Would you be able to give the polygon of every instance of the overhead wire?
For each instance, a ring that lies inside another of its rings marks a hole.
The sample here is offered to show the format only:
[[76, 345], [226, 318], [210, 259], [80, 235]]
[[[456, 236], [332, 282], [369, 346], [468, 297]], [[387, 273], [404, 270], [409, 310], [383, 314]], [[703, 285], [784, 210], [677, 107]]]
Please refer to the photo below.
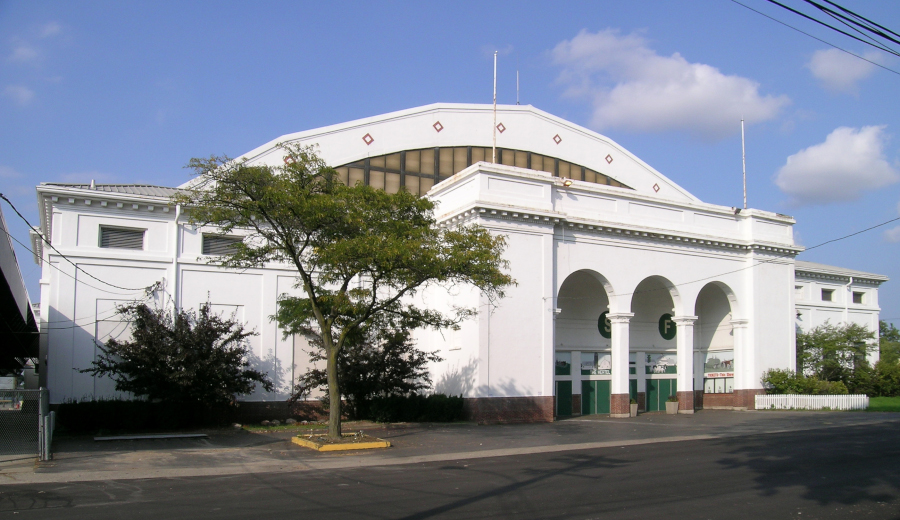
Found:
[[[858, 28], [861, 28], [871, 33], [896, 44], [900, 44], [900, 41], [880, 30], [883, 29], [898, 36], [897, 34], [881, 26], [877, 29], [872, 26], [873, 22], [859, 15], [832, 2], [827, 2], [852, 16], [848, 17], [812, 0], [804, 0], [813, 6], [852, 29], [875, 42], [878, 42], [873, 37], [865, 33]], [[867, 23], [861, 23], [860, 19], [864, 20]]]
[[840, 51], [855, 57], [894, 74], [900, 75], [900, 71], [898, 71], [869, 59], [811, 34], [780, 20], [751, 7], [737, 0], [731, 0], [732, 2], [756, 13], [775, 22], [816, 40]]
[[65, 255], [58, 251], [45, 236], [32, 226], [28, 220], [22, 215], [11, 201], [4, 195], [0, 192], [0, 198], [7, 202], [20, 219], [24, 221], [29, 228], [39, 236], [44, 243], [78, 270], [90, 277], [108, 286], [127, 291], [144, 291], [149, 289], [153, 286], [138, 288], [123, 287], [106, 281], [99, 278], [84, 270]]
[[129, 293], [114, 292], [103, 288], [97, 287], [75, 277], [60, 268], [52, 263], [40, 257], [31, 249], [27, 245], [23, 243], [6, 230], [4, 228], [6, 235], [27, 251], [31, 253], [43, 263], [58, 271], [62, 274], [86, 286], [112, 295], [125, 296], [146, 292], [146, 289]]
[[[676, 283], [660, 288], [637, 290], [627, 293], [620, 293], [616, 292], [614, 296], [632, 296], [636, 294], [660, 291], [667, 291], [671, 288], [681, 287], [739, 272], [754, 268], [764, 264], [771, 263], [792, 256], [790, 253], [784, 254], [775, 253], [776, 258], [762, 260], [751, 265], [701, 278], [684, 282]], [[832, 243], [844, 240], [900, 220], [900, 216], [846, 235], [825, 241], [805, 249], [803, 252], [807, 252]], [[556, 299], [593, 299], [589, 297], [561, 297], [557, 296]]]
[[776, 0], [767, 0], [768, 2], [781, 7], [800, 16], [837, 32], [865, 44], [879, 49], [883, 51], [894, 55], [900, 57], [900, 53], [883, 45], [884, 44], [873, 43], [840, 29], [809, 15], [784, 4]]

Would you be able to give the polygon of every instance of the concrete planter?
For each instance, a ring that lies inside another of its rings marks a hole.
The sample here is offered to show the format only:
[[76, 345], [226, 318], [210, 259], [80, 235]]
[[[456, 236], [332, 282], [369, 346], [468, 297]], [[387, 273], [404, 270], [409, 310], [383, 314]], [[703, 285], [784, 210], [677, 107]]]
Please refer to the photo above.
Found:
[[669, 414], [676, 414], [678, 413], [678, 409], [679, 403], [677, 402], [670, 402], [668, 401], [664, 404], [666, 404], [666, 413]]
[[638, 414], [638, 404], [634, 403], [636, 404], [630, 404], [630, 416], [635, 418]]

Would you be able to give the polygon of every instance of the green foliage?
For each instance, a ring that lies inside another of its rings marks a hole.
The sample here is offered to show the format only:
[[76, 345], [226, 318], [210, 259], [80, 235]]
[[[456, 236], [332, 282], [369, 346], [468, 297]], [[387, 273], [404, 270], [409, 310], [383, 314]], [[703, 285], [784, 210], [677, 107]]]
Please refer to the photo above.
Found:
[[57, 410], [57, 425], [61, 432], [72, 434], [78, 434], [104, 432], [138, 432], [174, 430], [212, 426], [221, 426], [232, 422], [236, 416], [236, 408], [229, 406], [212, 406], [202, 403], [172, 403], [117, 399], [100, 399], [83, 401], [68, 401], [60, 404]]
[[235, 395], [251, 393], [258, 382], [268, 391], [272, 390], [272, 384], [265, 374], [249, 368], [247, 338], [256, 333], [244, 331], [243, 325], [210, 313], [209, 303], [202, 305], [198, 313], [180, 310], [173, 314], [165, 309], [152, 309], [141, 302], [118, 308], [118, 313], [131, 324], [131, 341], [110, 340], [98, 346], [101, 352], [90, 368], [80, 372], [112, 377], [117, 391], [128, 392], [152, 401], [161, 401], [165, 403], [198, 403], [205, 406], [218, 406], [233, 403]]
[[[338, 355], [338, 376], [341, 383], [341, 393], [347, 404], [347, 414], [350, 419], [371, 419], [370, 406], [373, 401], [396, 397], [409, 397], [432, 386], [427, 367], [428, 362], [438, 362], [442, 360], [438, 355], [421, 351], [415, 348], [408, 329], [377, 328], [366, 331], [365, 335], [355, 335], [344, 347]], [[323, 368], [311, 368], [307, 373], [301, 376], [293, 395], [294, 400], [307, 396], [313, 389], [327, 388], [327, 373]], [[321, 366], [325, 355], [320, 337], [311, 337], [310, 361], [313, 366]]]
[[782, 369], [770, 369], [764, 373], [761, 380], [767, 394], [826, 395], [843, 395], [851, 393], [843, 382], [824, 381], [814, 377], [808, 377], [790, 370]]
[[891, 361], [882, 357], [875, 365], [875, 381], [876, 395], [892, 397], [900, 396], [900, 361]]
[[880, 359], [892, 363], [896, 363], [900, 362], [900, 330], [893, 325], [888, 323], [881, 319], [879, 323], [880, 336], [879, 341]]
[[871, 369], [866, 358], [869, 353], [874, 350], [874, 332], [861, 325], [853, 324], [837, 326], [827, 323], [805, 333], [798, 332], [796, 341], [797, 365], [802, 374], [824, 381], [840, 381], [849, 388], [860, 391], [871, 390]]
[[369, 414], [369, 419], [379, 422], [449, 422], [462, 420], [464, 415], [462, 396], [447, 396], [443, 394], [432, 394], [427, 396], [420, 395], [398, 396], [392, 396], [377, 398], [370, 403]]
[[477, 226], [439, 227], [433, 214], [434, 202], [402, 190], [393, 195], [361, 184], [346, 187], [339, 180], [335, 171], [324, 164], [311, 147], [285, 144], [284, 166], [251, 165], [243, 160], [233, 161], [224, 157], [191, 160], [189, 166], [199, 175], [192, 188], [174, 200], [187, 206], [191, 222], [216, 226], [224, 233], [238, 232], [246, 236], [233, 254], [211, 259], [210, 263], [229, 268], [261, 267], [275, 262], [289, 265], [296, 271], [299, 296], [281, 296], [275, 319], [286, 333], [320, 337], [325, 355], [329, 397], [329, 437], [340, 437], [341, 398], [337, 359], [348, 340], [375, 321], [389, 317], [406, 329], [422, 327], [448, 328], [477, 313], [475, 308], [461, 308], [447, 314], [415, 305], [413, 297], [425, 286], [473, 285], [490, 301], [504, 296], [504, 288], [515, 282], [502, 270], [509, 264], [502, 259], [506, 239]]

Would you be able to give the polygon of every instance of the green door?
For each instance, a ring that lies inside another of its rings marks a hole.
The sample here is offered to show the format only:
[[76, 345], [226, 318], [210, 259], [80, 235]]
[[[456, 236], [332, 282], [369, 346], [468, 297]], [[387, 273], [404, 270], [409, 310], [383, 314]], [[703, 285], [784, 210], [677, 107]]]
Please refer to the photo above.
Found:
[[637, 401], [637, 392], [638, 394], [637, 385], [637, 380], [632, 378], [629, 382], [629, 395], [630, 399], [635, 399], [633, 400]]
[[572, 416], [572, 381], [556, 381], [557, 412], [557, 416], [563, 417], [564, 416]]
[[677, 395], [676, 379], [647, 379], [647, 391], [646, 395], [647, 403], [647, 411], [663, 411], [666, 407], [665, 403], [670, 395]]
[[602, 380], [593, 382], [596, 384], [596, 396], [597, 408], [596, 413], [601, 414], [606, 414], [610, 413], [610, 404], [611, 384], [611, 380]]
[[582, 392], [581, 403], [581, 413], [584, 415], [597, 414], [596, 388], [595, 381], [582, 380], [581, 383]]
[[646, 409], [648, 412], [659, 411], [659, 387], [662, 380], [648, 379], [646, 381]]

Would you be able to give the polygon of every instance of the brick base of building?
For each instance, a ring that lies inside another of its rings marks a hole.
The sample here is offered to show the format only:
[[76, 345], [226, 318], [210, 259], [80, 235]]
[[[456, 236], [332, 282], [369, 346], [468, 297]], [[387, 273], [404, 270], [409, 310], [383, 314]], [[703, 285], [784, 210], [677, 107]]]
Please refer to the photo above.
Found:
[[755, 410], [755, 395], [765, 395], [765, 390], [761, 389], [747, 389], [743, 390], [734, 390], [734, 409]]
[[703, 409], [733, 409], [735, 406], [734, 394], [707, 394], [701, 392], [700, 405]]
[[516, 423], [539, 422], [552, 422], [554, 418], [554, 396], [531, 396], [529, 397], [504, 397], [464, 398], [464, 412], [467, 420], [482, 423]]
[[571, 412], [573, 416], [578, 416], [582, 414], [582, 394], [574, 394], [572, 397], [572, 412]]
[[678, 391], [677, 394], [679, 404], [678, 409], [678, 413], [685, 414], [693, 414], [695, 409], [695, 392], [690, 390], [688, 391]]
[[625, 418], [630, 417], [630, 396], [627, 394], [612, 394], [610, 397], [610, 417], [617, 418]]
[[636, 400], [638, 404], [638, 407], [639, 411], [644, 412], [646, 411], [646, 393], [644, 392], [639, 392], [638, 391]]

